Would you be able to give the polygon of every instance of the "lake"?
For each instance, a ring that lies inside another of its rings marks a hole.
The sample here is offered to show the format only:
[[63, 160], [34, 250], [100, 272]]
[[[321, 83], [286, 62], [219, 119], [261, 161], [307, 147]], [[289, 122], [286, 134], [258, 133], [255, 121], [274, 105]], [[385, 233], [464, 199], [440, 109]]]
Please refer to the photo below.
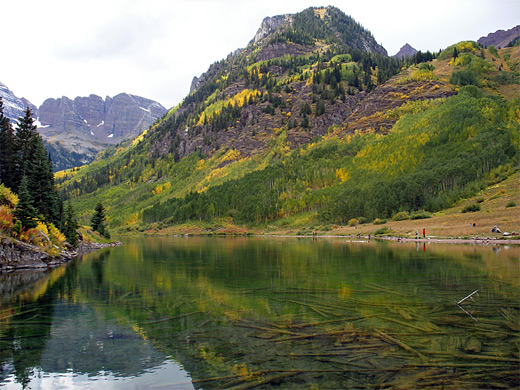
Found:
[[344, 239], [248, 237], [147, 237], [124, 239], [124, 245], [89, 254], [63, 267], [47, 272], [30, 271], [0, 275], [0, 389], [64, 389], [300, 389], [439, 388], [449, 389], [516, 388], [520, 387], [520, 247], [370, 242], [350, 242]]

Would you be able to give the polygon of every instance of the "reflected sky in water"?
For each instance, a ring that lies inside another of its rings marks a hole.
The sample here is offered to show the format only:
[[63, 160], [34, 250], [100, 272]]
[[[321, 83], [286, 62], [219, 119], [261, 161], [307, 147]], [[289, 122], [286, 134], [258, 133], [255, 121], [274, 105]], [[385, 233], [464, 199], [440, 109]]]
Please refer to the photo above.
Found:
[[[57, 389], [165, 389], [220, 388], [263, 383], [265, 388], [358, 388], [368, 384], [406, 388], [441, 378], [450, 387], [486, 387], [488, 380], [515, 388], [519, 379], [510, 373], [518, 366], [520, 303], [519, 248], [363, 242], [352, 243], [342, 239], [251, 238], [155, 237], [125, 239], [125, 246], [98, 251], [66, 266], [46, 273], [0, 274], [0, 386], [10, 388]], [[478, 294], [464, 302], [464, 311], [454, 304], [478, 288]], [[485, 370], [491, 379], [479, 375]]]

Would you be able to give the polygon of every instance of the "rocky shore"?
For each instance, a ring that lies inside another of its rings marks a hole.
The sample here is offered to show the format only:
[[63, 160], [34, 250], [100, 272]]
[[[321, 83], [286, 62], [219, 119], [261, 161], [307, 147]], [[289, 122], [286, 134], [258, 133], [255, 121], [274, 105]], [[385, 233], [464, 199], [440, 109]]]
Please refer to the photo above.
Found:
[[41, 248], [14, 239], [0, 238], [0, 273], [23, 269], [43, 269], [56, 267], [72, 260], [79, 255], [107, 247], [113, 247], [123, 245], [119, 242], [115, 242], [106, 244], [80, 241], [77, 249], [73, 249], [61, 252], [58, 256], [53, 256], [41, 250]]

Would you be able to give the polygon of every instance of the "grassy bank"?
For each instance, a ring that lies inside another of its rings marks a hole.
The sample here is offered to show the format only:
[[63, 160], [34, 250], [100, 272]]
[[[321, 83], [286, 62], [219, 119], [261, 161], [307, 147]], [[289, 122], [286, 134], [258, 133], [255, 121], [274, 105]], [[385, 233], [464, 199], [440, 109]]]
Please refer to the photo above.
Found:
[[[192, 221], [187, 223], [163, 228], [157, 224], [118, 231], [119, 235], [133, 235], [137, 234], [156, 235], [267, 235], [312, 236], [313, 231], [319, 236], [356, 236], [360, 234], [364, 236], [375, 236], [378, 232], [383, 232], [381, 236], [403, 237], [413, 239], [417, 230], [421, 235], [424, 228], [428, 238], [459, 238], [464, 239], [490, 237], [497, 238], [504, 238], [503, 232], [520, 232], [520, 171], [505, 180], [489, 187], [475, 196], [461, 201], [449, 208], [434, 214], [430, 218], [381, 221], [380, 224], [366, 223], [353, 226], [325, 225], [318, 221], [316, 215], [310, 214], [301, 214], [297, 216], [277, 221], [268, 225], [246, 226], [240, 226], [225, 220], [221, 220], [213, 223]], [[503, 233], [492, 233], [491, 230], [496, 223]], [[518, 240], [520, 236], [507, 237]], [[477, 211], [463, 211], [468, 209]]]

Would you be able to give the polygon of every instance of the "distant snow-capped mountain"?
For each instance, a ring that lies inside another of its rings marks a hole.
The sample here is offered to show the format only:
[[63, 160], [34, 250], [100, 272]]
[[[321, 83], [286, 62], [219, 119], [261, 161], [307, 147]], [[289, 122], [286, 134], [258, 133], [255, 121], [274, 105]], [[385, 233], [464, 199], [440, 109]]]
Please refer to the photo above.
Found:
[[168, 111], [159, 103], [149, 99], [124, 93], [111, 97], [102, 98], [93, 94], [87, 97], [77, 97], [73, 100], [65, 96], [57, 99], [50, 98], [45, 100], [39, 108], [23, 98], [19, 98], [4, 84], [0, 83], [0, 96], [3, 100], [4, 108], [4, 115], [11, 119], [14, 124], [18, 123], [18, 118], [23, 116], [27, 107], [31, 108], [38, 130], [51, 154], [55, 170], [71, 168], [91, 162], [99, 152], [105, 149], [110, 145], [138, 136], [158, 119]]
[[35, 105], [34, 105], [26, 99], [17, 97], [7, 86], [0, 82], [0, 96], [3, 101], [4, 111], [4, 115], [10, 119], [13, 123], [18, 123], [18, 118], [23, 116], [26, 109], [28, 106], [36, 114], [37, 109]]

